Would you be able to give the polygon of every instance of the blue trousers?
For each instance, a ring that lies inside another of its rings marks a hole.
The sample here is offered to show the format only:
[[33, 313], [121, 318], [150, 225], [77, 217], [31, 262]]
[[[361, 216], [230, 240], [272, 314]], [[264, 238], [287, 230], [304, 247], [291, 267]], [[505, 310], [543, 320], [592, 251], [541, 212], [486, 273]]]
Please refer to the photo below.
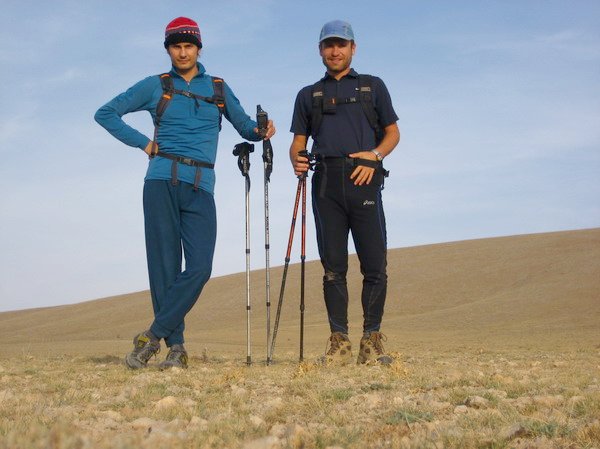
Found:
[[[213, 195], [203, 190], [194, 190], [191, 184], [183, 182], [173, 185], [170, 181], [154, 180], [146, 180], [144, 187], [143, 200], [147, 259], [154, 318], [150, 331], [160, 339], [164, 338], [167, 346], [184, 343], [185, 317], [197, 300], [211, 273], [216, 237], [216, 211]], [[182, 257], [185, 257], [185, 269], [182, 270]]]

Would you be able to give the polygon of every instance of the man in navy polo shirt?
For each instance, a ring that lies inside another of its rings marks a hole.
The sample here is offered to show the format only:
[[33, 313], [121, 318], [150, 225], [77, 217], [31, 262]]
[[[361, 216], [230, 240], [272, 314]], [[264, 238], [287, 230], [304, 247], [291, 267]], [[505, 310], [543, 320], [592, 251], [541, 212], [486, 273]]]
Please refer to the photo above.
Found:
[[375, 362], [385, 364], [391, 363], [392, 359], [384, 350], [382, 342], [386, 338], [380, 331], [387, 289], [386, 258], [386, 229], [381, 194], [385, 174], [381, 161], [392, 152], [400, 138], [396, 115], [387, 89], [382, 80], [376, 77], [360, 75], [350, 67], [356, 48], [353, 30], [349, 23], [337, 20], [325, 24], [320, 32], [319, 51], [327, 71], [324, 78], [314, 85], [304, 87], [297, 95], [291, 129], [294, 135], [290, 150], [290, 157], [296, 176], [304, 176], [309, 168], [309, 159], [299, 154], [306, 149], [308, 137], [313, 139], [312, 153], [317, 161], [312, 182], [312, 200], [320, 258], [324, 269], [323, 287], [331, 334], [323, 362], [345, 364], [352, 360], [351, 344], [348, 335], [348, 293], [346, 279], [348, 264], [348, 234], [352, 233], [363, 276], [362, 304], [364, 316], [363, 331], [357, 363]]

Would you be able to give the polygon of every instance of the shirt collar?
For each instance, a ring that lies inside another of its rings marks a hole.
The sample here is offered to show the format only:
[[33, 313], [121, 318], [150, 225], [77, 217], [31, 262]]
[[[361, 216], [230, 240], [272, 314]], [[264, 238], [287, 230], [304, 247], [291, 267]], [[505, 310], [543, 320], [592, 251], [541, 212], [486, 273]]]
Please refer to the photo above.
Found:
[[[348, 74], [345, 75], [342, 79], [346, 77], [354, 78], [358, 78], [359, 75], [358, 74], [353, 68], [351, 68]], [[333, 80], [336, 78], [333, 78], [330, 74], [326, 72], [324, 77], [321, 79], [324, 81], [329, 80]]]
[[[196, 76], [195, 77], [203, 76], [206, 72], [206, 70], [204, 66], [201, 63], [197, 62], [198, 72]], [[172, 76], [181, 77], [177, 72], [173, 65], [170, 72]]]

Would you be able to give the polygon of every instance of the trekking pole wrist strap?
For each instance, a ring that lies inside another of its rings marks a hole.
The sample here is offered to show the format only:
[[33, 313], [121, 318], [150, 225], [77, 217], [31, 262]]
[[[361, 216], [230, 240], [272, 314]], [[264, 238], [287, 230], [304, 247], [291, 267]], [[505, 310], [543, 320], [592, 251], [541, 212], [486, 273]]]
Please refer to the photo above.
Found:
[[366, 159], [358, 158], [354, 158], [354, 165], [357, 166], [364, 166], [376, 169], [380, 168], [382, 165], [380, 161], [374, 161]]
[[382, 161], [374, 161], [366, 159], [353, 158], [354, 166], [364, 166], [372, 168], [377, 172], [381, 173], [384, 177], [384, 178], [389, 176], [389, 171], [384, 168]]

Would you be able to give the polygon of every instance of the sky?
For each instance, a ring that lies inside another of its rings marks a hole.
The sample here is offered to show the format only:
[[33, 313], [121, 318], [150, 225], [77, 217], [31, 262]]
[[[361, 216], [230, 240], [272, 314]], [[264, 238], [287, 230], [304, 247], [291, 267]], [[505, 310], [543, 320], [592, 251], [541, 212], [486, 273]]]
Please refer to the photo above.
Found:
[[[400, 144], [384, 163], [390, 174], [383, 193], [390, 249], [489, 237], [599, 227], [600, 219], [600, 4], [597, 0], [413, 1], [338, 2], [257, 0], [189, 1], [3, 0], [0, 21], [0, 155], [0, 230], [0, 311], [61, 305], [148, 289], [143, 231], [142, 190], [147, 159], [141, 150], [123, 145], [92, 120], [99, 107], [144, 77], [170, 70], [169, 59], [162, 45], [166, 23], [177, 16], [188, 16], [199, 22], [204, 46], [200, 59], [209, 74], [223, 77], [252, 117], [259, 103], [275, 123], [274, 170], [269, 187], [271, 266], [284, 264], [297, 181], [289, 164], [290, 126], [294, 99], [299, 89], [318, 80], [325, 72], [316, 47], [321, 26], [331, 19], [349, 20], [354, 29], [357, 47], [352, 66], [359, 72], [381, 76], [390, 91], [402, 136]], [[218, 231], [213, 277], [245, 271], [245, 227], [244, 182], [231, 151], [243, 139], [224, 121], [216, 167]], [[260, 144], [251, 158], [250, 222], [251, 269], [264, 269], [264, 187]], [[127, 122], [150, 136], [153, 127], [148, 113], [126, 115]], [[306, 260], [318, 259], [309, 198]], [[299, 261], [299, 232], [292, 253], [292, 263]], [[279, 279], [272, 279], [272, 296], [277, 293]]]

